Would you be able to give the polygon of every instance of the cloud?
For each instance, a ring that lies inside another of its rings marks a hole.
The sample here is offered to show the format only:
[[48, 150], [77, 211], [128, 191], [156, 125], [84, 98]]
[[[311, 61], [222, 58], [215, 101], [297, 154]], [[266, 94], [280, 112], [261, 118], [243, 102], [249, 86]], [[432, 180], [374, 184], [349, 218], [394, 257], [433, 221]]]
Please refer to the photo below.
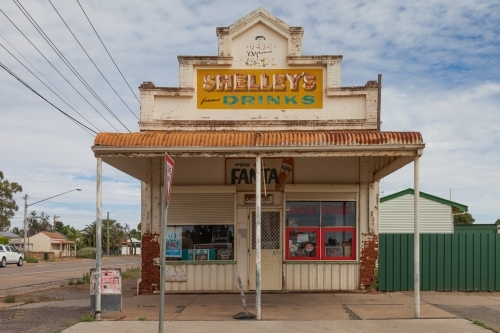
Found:
[[[421, 131], [427, 146], [421, 161], [421, 190], [447, 198], [452, 188], [452, 199], [469, 206], [471, 212], [478, 215], [477, 222], [490, 223], [500, 217], [498, 176], [500, 132], [499, 103], [500, 4], [496, 1], [370, 1], [255, 1], [251, 2], [203, 1], [104, 1], [91, 0], [80, 2], [136, 95], [142, 81], [152, 81], [158, 86], [178, 86], [178, 55], [217, 55], [216, 27], [229, 25], [261, 6], [290, 25], [304, 27], [303, 54], [343, 54], [342, 86], [359, 86], [383, 73], [382, 121], [384, 130]], [[25, 192], [34, 198], [44, 198], [76, 187], [84, 190], [56, 198], [60, 205], [32, 206], [56, 215], [66, 216], [67, 221], [81, 227], [95, 219], [95, 159], [91, 150], [92, 137], [19, 83], [4, 71], [0, 69], [0, 168], [8, 179], [22, 183]], [[22, 4], [72, 64], [131, 131], [139, 130], [137, 120], [112, 91], [83, 52], [47, 1], [29, 1]], [[97, 65], [137, 116], [139, 105], [106, 53], [76, 2], [56, 0], [53, 3]], [[106, 131], [115, 131], [51, 66], [20, 34], [4, 16], [0, 15], [0, 33], [100, 128]], [[108, 166], [104, 166], [104, 204], [115, 217], [132, 220], [140, 218], [140, 193], [139, 182]], [[5, 2], [2, 9], [88, 101], [121, 132], [125, 130], [90, 94], [50, 48], [12, 2]], [[0, 60], [49, 100], [82, 122], [87, 123], [35, 79], [0, 47]], [[386, 195], [413, 186], [413, 171], [410, 165], [384, 179], [382, 185]], [[15, 53], [1, 38], [0, 43]]]

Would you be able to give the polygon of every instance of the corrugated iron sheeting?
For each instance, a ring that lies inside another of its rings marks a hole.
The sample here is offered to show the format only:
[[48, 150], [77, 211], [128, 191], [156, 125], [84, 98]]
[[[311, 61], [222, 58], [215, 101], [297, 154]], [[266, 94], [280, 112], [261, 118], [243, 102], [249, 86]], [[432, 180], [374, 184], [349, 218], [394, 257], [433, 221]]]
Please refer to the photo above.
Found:
[[389, 132], [367, 131], [169, 131], [149, 131], [134, 133], [109, 133], [103, 132], [97, 135], [94, 141], [95, 145], [101, 146], [124, 147], [161, 147], [165, 146], [174, 147], [241, 147], [270, 146], [275, 147], [298, 146], [336, 146], [379, 145], [424, 144], [420, 132]]

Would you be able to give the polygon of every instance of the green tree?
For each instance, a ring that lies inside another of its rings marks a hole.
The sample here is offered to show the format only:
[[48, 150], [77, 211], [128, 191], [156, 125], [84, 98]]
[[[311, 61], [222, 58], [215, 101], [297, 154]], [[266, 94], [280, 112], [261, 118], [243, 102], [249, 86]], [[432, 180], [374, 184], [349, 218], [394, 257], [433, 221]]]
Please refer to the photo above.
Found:
[[499, 225], [500, 223], [500, 219], [497, 219], [495, 223], [495, 224]]
[[454, 207], [452, 208], [454, 224], [473, 224], [473, 223], [475, 220], [470, 213], [460, 211], [458, 208]]
[[22, 236], [23, 235], [21, 231], [18, 227], [14, 227], [11, 231], [13, 233], [19, 236]]
[[[122, 225], [115, 220], [109, 219], [103, 219], [102, 222], [101, 240], [102, 250], [107, 250], [108, 244], [108, 221], [109, 223], [109, 246], [110, 250], [116, 250], [120, 248], [121, 240], [125, 237], [125, 233]], [[96, 223], [95, 221], [81, 230], [82, 242], [84, 246], [92, 247], [96, 247]]]
[[22, 192], [22, 186], [16, 182], [10, 183], [6, 178], [5, 180], [3, 174], [0, 170], [0, 231], [8, 231], [10, 227], [11, 223], [10, 219], [15, 216], [15, 211], [18, 211], [18, 207], [15, 200], [13, 198], [13, 194], [18, 192]]
[[31, 211], [33, 212], [30, 212], [27, 218], [27, 222], [28, 230], [29, 235], [34, 235], [40, 232], [45, 231], [51, 231], [53, 230], [52, 225], [50, 221], [50, 215], [48, 215], [43, 212], [39, 214], [36, 213], [36, 211]]

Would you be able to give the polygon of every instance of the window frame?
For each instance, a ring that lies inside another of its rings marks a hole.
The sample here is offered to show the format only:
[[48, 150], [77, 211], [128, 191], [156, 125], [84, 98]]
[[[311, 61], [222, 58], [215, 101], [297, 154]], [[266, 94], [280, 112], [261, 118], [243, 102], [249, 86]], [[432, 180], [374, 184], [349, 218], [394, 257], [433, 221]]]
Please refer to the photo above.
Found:
[[[356, 261], [358, 256], [357, 249], [357, 239], [359, 227], [358, 218], [359, 220], [359, 213], [358, 200], [320, 199], [321, 200], [307, 199], [302, 200], [290, 200], [285, 202], [284, 206], [292, 202], [320, 202], [320, 224], [318, 227], [306, 226], [302, 227], [298, 226], [287, 226], [286, 221], [287, 217], [285, 208], [284, 220], [285, 222], [284, 230], [285, 228], [284, 260], [292, 262], [302, 262], [314, 261], [333, 262], [337, 261], [341, 262], [350, 261]], [[355, 205], [354, 211], [355, 217], [355, 222], [354, 226], [322, 226], [323, 222], [322, 220], [323, 214], [322, 212], [323, 204], [330, 202], [353, 202]], [[316, 242], [316, 257], [290, 257], [290, 241], [289, 229], [295, 229], [307, 231], [318, 231]], [[326, 257], [325, 253], [326, 247], [324, 240], [327, 232], [351, 232], [351, 256], [333, 257]]]

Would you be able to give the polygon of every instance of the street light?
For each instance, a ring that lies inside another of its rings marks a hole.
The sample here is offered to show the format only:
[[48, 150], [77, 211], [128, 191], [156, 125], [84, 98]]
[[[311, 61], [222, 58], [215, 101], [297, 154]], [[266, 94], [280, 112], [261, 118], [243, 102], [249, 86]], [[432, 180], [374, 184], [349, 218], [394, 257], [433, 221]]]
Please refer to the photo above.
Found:
[[26, 193], [24, 197], [25, 202], [24, 209], [24, 242], [23, 249], [24, 255], [26, 258], [26, 249], [27, 243], [26, 245], [27, 229], [27, 209], [28, 207], [41, 202], [45, 201], [64, 194], [75, 191], [82, 191], [82, 189], [72, 189], [74, 190], [67, 191], [50, 197], [33, 203], [28, 205], [27, 202], [28, 196]]

